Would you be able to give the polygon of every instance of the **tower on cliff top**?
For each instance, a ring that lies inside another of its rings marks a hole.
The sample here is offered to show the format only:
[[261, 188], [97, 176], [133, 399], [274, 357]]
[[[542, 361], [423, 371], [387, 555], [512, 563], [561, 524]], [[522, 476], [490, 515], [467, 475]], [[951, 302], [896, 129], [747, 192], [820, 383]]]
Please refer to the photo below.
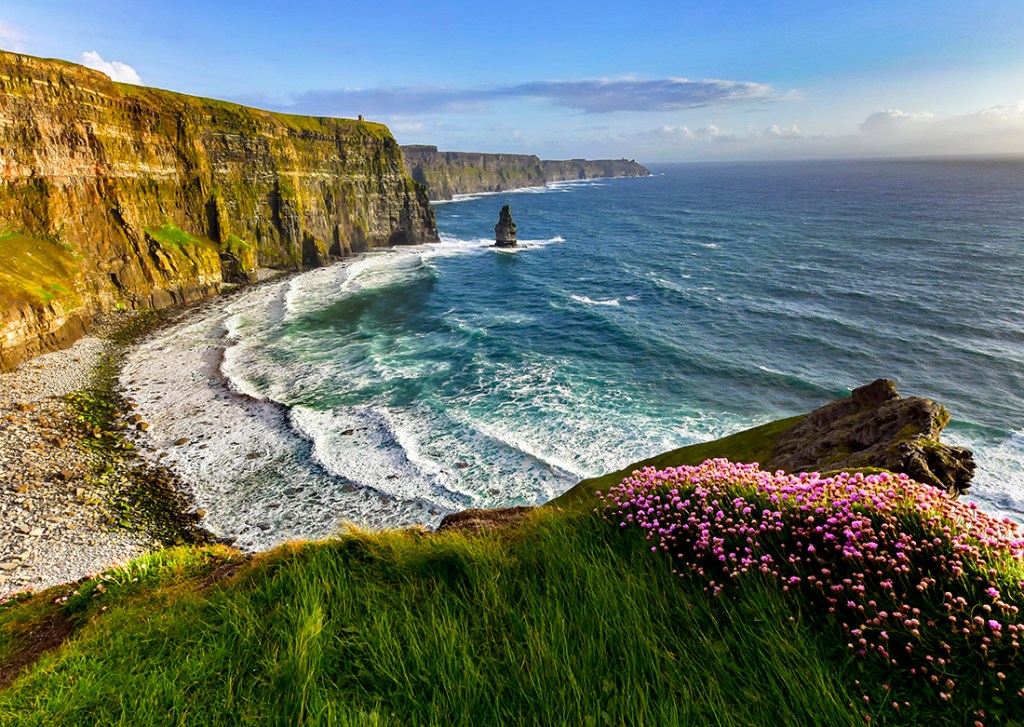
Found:
[[505, 248], [517, 246], [517, 240], [516, 225], [512, 218], [509, 205], [505, 205], [501, 210], [498, 224], [495, 226], [496, 246]]

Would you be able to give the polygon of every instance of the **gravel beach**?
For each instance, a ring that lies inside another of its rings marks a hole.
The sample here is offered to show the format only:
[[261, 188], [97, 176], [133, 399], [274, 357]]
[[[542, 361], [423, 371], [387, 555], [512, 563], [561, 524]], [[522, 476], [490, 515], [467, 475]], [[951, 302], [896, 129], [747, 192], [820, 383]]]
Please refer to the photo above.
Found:
[[76, 415], [66, 397], [72, 392], [89, 387], [100, 363], [117, 348], [109, 337], [125, 322], [121, 316], [98, 323], [90, 334], [66, 350], [50, 353], [26, 362], [13, 372], [0, 374], [0, 597], [25, 589], [37, 590], [77, 579], [161, 545], [145, 528], [123, 527], [124, 512], [116, 507], [124, 488], [123, 463], [111, 463], [103, 452], [82, 447], [82, 440], [91, 434], [76, 421]]

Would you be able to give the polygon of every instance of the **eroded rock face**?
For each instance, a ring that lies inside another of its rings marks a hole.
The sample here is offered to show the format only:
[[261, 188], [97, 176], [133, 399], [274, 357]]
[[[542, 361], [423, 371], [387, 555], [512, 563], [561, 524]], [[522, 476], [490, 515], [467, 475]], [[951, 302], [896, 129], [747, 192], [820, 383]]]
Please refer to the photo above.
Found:
[[495, 226], [496, 246], [505, 248], [517, 246], [517, 236], [516, 225], [512, 218], [509, 205], [504, 205], [500, 212], [498, 224]]
[[768, 470], [782, 469], [788, 472], [833, 471], [872, 467], [905, 473], [917, 481], [941, 487], [956, 495], [967, 490], [975, 468], [973, 457], [968, 449], [941, 444], [939, 436], [951, 417], [942, 405], [920, 397], [900, 397], [892, 380], [880, 379], [854, 390], [849, 398], [840, 399], [817, 409], [779, 438], [773, 456], [763, 467]]
[[93, 311], [118, 307], [159, 307], [198, 300], [217, 293], [222, 282], [250, 281], [256, 268], [306, 269], [389, 242], [417, 242], [437, 239], [434, 217], [423, 188], [406, 175], [400, 148], [385, 126], [365, 121], [290, 116], [153, 89], [115, 83], [105, 75], [78, 65], [0, 51], [0, 265], [9, 276], [0, 275], [0, 366], [9, 367], [22, 358], [61, 342], [75, 331], [74, 316], [85, 322]]

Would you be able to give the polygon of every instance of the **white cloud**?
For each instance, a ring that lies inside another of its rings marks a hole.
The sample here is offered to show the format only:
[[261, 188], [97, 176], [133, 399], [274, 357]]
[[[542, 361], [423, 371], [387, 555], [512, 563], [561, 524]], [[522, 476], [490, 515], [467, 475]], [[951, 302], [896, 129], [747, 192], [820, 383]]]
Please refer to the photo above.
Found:
[[1024, 152], [1024, 100], [1011, 104], [995, 106], [970, 113], [940, 119], [931, 113], [908, 113], [895, 109], [880, 111], [872, 114], [858, 127], [865, 137], [869, 137], [884, 150], [901, 150], [913, 154], [1016, 153]]
[[762, 139], [771, 140], [775, 139], [786, 140], [807, 138], [796, 125], [786, 127], [774, 124], [762, 130], [747, 128], [733, 132], [726, 132], [713, 123], [702, 127], [676, 126], [666, 125], [654, 130], [637, 134], [628, 134], [620, 137], [624, 140], [634, 140], [648, 144], [665, 145], [672, 144], [680, 146], [684, 144], [697, 145], [712, 142], [720, 143], [743, 142]]
[[4, 21], [0, 21], [0, 47], [15, 52], [24, 52], [24, 43], [26, 36], [20, 29], [13, 25]]
[[858, 128], [863, 132], [873, 134], [886, 134], [896, 132], [902, 132], [915, 129], [934, 122], [934, 115], [930, 113], [906, 113], [898, 109], [887, 109], [870, 114]]
[[675, 141], [692, 142], [712, 140], [722, 135], [721, 129], [712, 124], [707, 126], [692, 129], [688, 126], [678, 126], [664, 125], [657, 129], [638, 136], [665, 141]]
[[352, 114], [356, 108], [365, 113], [382, 115], [444, 112], [457, 113], [488, 113], [491, 103], [524, 99], [546, 101], [556, 106], [590, 114], [603, 114], [625, 111], [653, 112], [742, 105], [761, 105], [800, 98], [799, 91], [778, 92], [770, 85], [756, 82], [716, 79], [695, 80], [684, 78], [639, 79], [628, 77], [558, 81], [533, 81], [517, 84], [472, 88], [415, 86], [409, 87], [352, 88], [314, 91], [298, 94], [288, 110], [314, 114], [333, 113]]
[[134, 84], [138, 85], [142, 83], [140, 76], [132, 66], [119, 61], [106, 61], [95, 50], [82, 53], [81, 62], [85, 66], [104, 73], [110, 77], [113, 81]]
[[805, 133], [798, 125], [772, 124], [766, 127], [736, 126], [730, 127], [721, 122], [700, 127], [666, 125], [640, 133], [626, 132], [593, 141], [607, 149], [606, 154], [665, 160], [688, 159], [781, 159], [861, 157], [898, 157], [959, 155], [1024, 154], [1024, 100], [954, 116], [940, 117], [933, 113], [890, 108], [871, 113], [848, 134]]
[[803, 138], [803, 134], [795, 124], [789, 127], [781, 127], [774, 123], [763, 132], [763, 136], [772, 138], [783, 139], [794, 139]]

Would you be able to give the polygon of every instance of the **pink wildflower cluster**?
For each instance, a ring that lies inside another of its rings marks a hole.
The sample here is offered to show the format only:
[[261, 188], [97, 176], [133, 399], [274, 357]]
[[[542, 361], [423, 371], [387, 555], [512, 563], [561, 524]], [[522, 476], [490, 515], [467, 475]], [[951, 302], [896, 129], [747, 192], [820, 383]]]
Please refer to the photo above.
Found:
[[816, 473], [795, 476], [716, 458], [695, 467], [638, 470], [603, 497], [605, 517], [624, 527], [641, 527], [654, 550], [670, 554], [676, 574], [704, 577], [707, 591], [717, 595], [731, 583], [753, 574], [762, 574], [804, 597], [814, 614], [826, 614], [842, 626], [849, 650], [859, 657], [885, 660], [888, 669], [927, 683], [940, 702], [948, 702], [956, 692], [965, 661], [978, 662], [993, 691], [1009, 697], [1024, 709], [1019, 673], [1010, 685], [1011, 666], [1020, 664], [1024, 625], [1021, 618], [1024, 541], [1015, 523], [996, 519], [932, 486], [920, 484], [903, 475], [846, 473], [824, 478]]

